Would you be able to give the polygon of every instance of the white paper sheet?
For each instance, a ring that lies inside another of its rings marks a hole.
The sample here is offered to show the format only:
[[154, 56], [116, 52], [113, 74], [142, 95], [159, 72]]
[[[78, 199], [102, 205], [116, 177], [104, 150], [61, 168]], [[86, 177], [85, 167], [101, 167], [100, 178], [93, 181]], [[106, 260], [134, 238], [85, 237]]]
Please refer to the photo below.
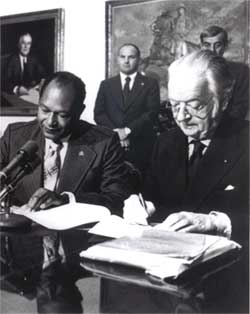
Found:
[[12, 211], [16, 214], [23, 215], [39, 224], [44, 226], [47, 228], [57, 230], [63, 230], [72, 228], [81, 225], [99, 221], [105, 217], [109, 216], [110, 212], [107, 208], [102, 206], [89, 204], [79, 203], [71, 203], [46, 210], [41, 210], [36, 212], [30, 211], [27, 207], [23, 206], [19, 208], [13, 208]]

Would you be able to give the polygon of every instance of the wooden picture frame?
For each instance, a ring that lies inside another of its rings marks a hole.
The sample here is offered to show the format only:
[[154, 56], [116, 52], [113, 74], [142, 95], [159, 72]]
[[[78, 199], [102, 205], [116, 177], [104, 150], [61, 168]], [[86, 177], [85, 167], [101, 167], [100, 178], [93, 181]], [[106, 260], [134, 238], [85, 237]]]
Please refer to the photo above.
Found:
[[234, 61], [249, 62], [249, 27], [248, 23], [249, 17], [249, 12], [248, 1], [244, 0], [235, 1], [233, 0], [211, 0], [207, 1], [187, 0], [119, 0], [106, 2], [106, 78], [116, 74], [118, 70], [116, 62], [116, 58], [119, 47], [125, 43], [134, 43], [141, 49], [141, 71], [150, 76], [157, 78], [160, 83], [161, 97], [161, 101], [167, 101], [168, 97], [167, 88], [167, 72], [168, 66], [175, 58], [181, 42], [185, 41], [189, 51], [200, 49], [199, 36], [202, 31], [209, 26], [216, 25], [223, 27], [228, 33], [229, 37], [229, 46], [223, 57]]
[[[52, 10], [40, 11], [14, 15], [2, 16], [0, 20], [1, 30], [1, 106], [0, 115], [5, 116], [31, 116], [36, 114], [38, 101], [39, 89], [38, 84], [35, 91], [30, 89], [29, 95], [19, 95], [14, 91], [15, 87], [6, 88], [10, 82], [10, 77], [14, 76], [13, 71], [13, 62], [11, 61], [14, 57], [18, 58], [18, 44], [20, 37], [24, 34], [30, 34], [32, 41], [31, 49], [29, 55], [35, 56], [42, 68], [45, 77], [55, 71], [63, 70], [64, 46], [64, 9], [54, 9]], [[20, 67], [18, 60], [14, 65]], [[9, 67], [11, 63], [12, 68]]]

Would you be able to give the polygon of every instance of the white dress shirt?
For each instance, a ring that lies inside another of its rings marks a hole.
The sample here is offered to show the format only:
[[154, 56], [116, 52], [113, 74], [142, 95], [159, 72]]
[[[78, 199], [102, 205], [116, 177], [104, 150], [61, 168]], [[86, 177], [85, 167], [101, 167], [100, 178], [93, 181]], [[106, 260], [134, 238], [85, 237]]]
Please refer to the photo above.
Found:
[[129, 86], [130, 90], [132, 90], [134, 83], [137, 73], [137, 72], [134, 73], [130, 75], [127, 75], [121, 72], [120, 71], [120, 75], [122, 88], [123, 90], [126, 82], [126, 78], [129, 77], [130, 77], [130, 81]]
[[[68, 136], [62, 139], [61, 138], [62, 147], [60, 151], [60, 170], [62, 169], [64, 162], [65, 158], [68, 148], [68, 142], [71, 135], [68, 135]], [[44, 161], [49, 151], [50, 143], [51, 145], [52, 140], [51, 140], [47, 138], [45, 140], [45, 156]], [[69, 198], [69, 202], [76, 202], [76, 200], [74, 194], [71, 192], [66, 192], [66, 191], [60, 194], [64, 195], [62, 194], [67, 194]], [[60, 177], [57, 183], [57, 185], [60, 180]]]
[[22, 74], [24, 70], [24, 63], [27, 63], [27, 57], [25, 57], [21, 55], [19, 55], [20, 62]]
[[[189, 144], [188, 149], [188, 153], [189, 159], [190, 159], [193, 153], [194, 147], [194, 143], [191, 142], [195, 140], [194, 139], [190, 137], [188, 137], [188, 142]], [[211, 141], [211, 139], [206, 139], [208, 140], [201, 140], [200, 142], [205, 146], [202, 152], [202, 155], [204, 155]]]

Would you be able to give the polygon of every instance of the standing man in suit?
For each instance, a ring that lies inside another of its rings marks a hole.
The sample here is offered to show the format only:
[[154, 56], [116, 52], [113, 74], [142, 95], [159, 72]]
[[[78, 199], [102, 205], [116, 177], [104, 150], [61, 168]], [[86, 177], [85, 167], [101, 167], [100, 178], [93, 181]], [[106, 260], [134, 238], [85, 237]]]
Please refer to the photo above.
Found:
[[98, 125], [103, 125], [117, 132], [119, 136], [121, 145], [126, 152], [126, 159], [131, 162], [143, 172], [147, 166], [153, 144], [156, 138], [156, 133], [154, 129], [157, 123], [157, 117], [160, 106], [159, 86], [156, 80], [145, 76], [139, 73], [138, 69], [140, 57], [140, 51], [138, 47], [133, 44], [127, 43], [120, 47], [118, 54], [117, 60], [120, 71], [119, 74], [106, 80], [102, 81], [97, 95], [94, 112], [94, 119]]
[[[158, 227], [171, 231], [207, 233], [215, 234], [231, 238], [243, 246], [243, 254], [241, 262], [228, 269], [228, 273], [221, 272], [216, 283], [215, 287], [211, 288], [207, 304], [212, 306], [213, 311], [227, 313], [248, 312], [248, 280], [249, 194], [249, 125], [247, 121], [237, 120], [229, 116], [227, 110], [233, 90], [233, 81], [226, 60], [207, 50], [195, 52], [179, 59], [172, 63], [169, 68], [169, 81], [168, 85], [169, 97], [177, 127], [169, 130], [159, 136], [153, 152], [151, 170], [146, 183], [144, 193], [145, 198], [153, 202], [156, 210], [150, 219], [162, 223]], [[220, 308], [219, 304], [225, 307]]]
[[45, 78], [45, 71], [43, 67], [39, 62], [35, 56], [31, 55], [32, 40], [32, 36], [28, 33], [24, 33], [19, 37], [18, 46], [18, 53], [17, 53], [10, 57], [3, 74], [3, 90], [9, 93], [17, 94], [17, 96], [28, 95], [31, 88], [38, 88], [41, 79]]
[[[249, 120], [249, 68], [247, 64], [227, 60], [230, 71], [235, 81], [234, 86], [233, 99], [230, 105], [230, 114], [234, 117], [243, 119], [248, 118]], [[228, 46], [228, 35], [225, 29], [218, 26], [212, 25], [203, 31], [200, 35], [200, 41], [201, 49], [213, 51], [215, 53], [220, 56], [223, 56]]]
[[[125, 164], [122, 151], [117, 134], [108, 129], [92, 125], [79, 119], [84, 109], [85, 85], [79, 78], [68, 72], [58, 72], [47, 78], [40, 92], [40, 98], [37, 119], [29, 122], [10, 124], [1, 139], [0, 169], [7, 165], [20, 147], [28, 140], [35, 140], [39, 146], [38, 153], [42, 160], [42, 164], [36, 168], [34, 172], [24, 177], [12, 195], [12, 204], [17, 205], [25, 205], [32, 210], [45, 210], [50, 207], [62, 205], [74, 201], [105, 206], [114, 213], [121, 214], [124, 200], [130, 195], [131, 189], [129, 184], [130, 178], [130, 173]], [[83, 233], [72, 241], [72, 235], [65, 232], [59, 238], [57, 234], [43, 238], [44, 253], [43, 264], [43, 269], [37, 294], [38, 308], [38, 313], [82, 313], [80, 295], [74, 283], [77, 278], [77, 263], [72, 256], [76, 257], [85, 242]], [[13, 243], [13, 252], [17, 246], [26, 245], [15, 238], [16, 243]], [[66, 264], [60, 261], [65, 258], [60, 252], [64, 252], [66, 256]], [[34, 246], [34, 240], [31, 239], [30, 247]]]

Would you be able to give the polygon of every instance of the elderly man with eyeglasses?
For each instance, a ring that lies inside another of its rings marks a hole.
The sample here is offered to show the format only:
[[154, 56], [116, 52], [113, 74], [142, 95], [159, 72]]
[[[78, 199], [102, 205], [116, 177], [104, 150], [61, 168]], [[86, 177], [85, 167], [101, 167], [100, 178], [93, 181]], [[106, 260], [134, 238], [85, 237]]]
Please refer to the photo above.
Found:
[[[166, 230], [186, 232], [208, 233], [227, 237], [240, 243], [243, 247], [242, 261], [229, 269], [229, 276], [222, 272], [222, 281], [217, 281], [214, 290], [216, 295], [210, 296], [211, 308], [217, 312], [223, 311], [226, 313], [248, 311], [248, 264], [249, 192], [249, 126], [247, 121], [237, 120], [228, 115], [227, 110], [231, 100], [234, 81], [230, 74], [226, 61], [221, 57], [208, 50], [198, 51], [174, 61], [169, 68], [169, 99], [177, 126], [160, 135], [154, 149], [151, 166], [150, 174], [145, 185], [144, 197], [154, 203], [155, 211], [151, 217], [151, 221], [162, 222], [158, 227]], [[219, 285], [223, 293], [219, 294]], [[233, 276], [234, 283], [229, 282]], [[222, 302], [222, 296], [226, 301]]]

